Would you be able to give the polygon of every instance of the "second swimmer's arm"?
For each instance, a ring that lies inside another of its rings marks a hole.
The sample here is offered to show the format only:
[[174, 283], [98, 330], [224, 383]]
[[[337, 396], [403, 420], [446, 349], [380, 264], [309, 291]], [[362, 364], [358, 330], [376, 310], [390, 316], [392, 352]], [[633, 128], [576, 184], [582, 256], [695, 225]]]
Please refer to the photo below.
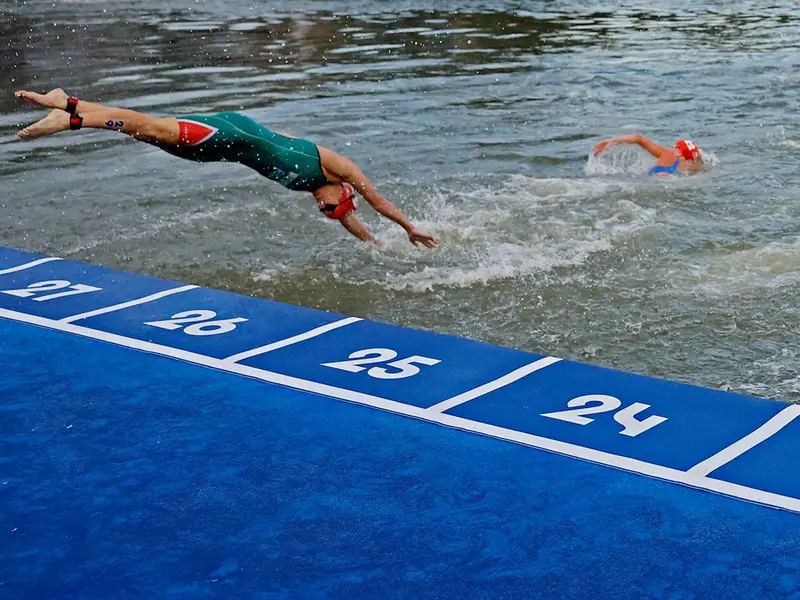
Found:
[[654, 142], [648, 138], [640, 134], [629, 134], [605, 140], [596, 145], [594, 149], [594, 155], [596, 156], [611, 146], [619, 143], [632, 144], [637, 144], [654, 156], [659, 157], [663, 155], [671, 153], [671, 150]]

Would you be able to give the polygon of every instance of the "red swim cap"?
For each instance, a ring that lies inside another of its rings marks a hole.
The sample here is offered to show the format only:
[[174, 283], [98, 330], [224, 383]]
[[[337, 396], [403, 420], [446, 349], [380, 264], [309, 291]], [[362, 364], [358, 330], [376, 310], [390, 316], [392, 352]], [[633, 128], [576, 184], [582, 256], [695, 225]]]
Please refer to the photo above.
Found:
[[331, 212], [325, 212], [326, 216], [331, 219], [340, 220], [352, 211], [356, 211], [355, 191], [350, 183], [342, 182], [342, 190], [339, 203]]
[[679, 140], [673, 145], [680, 153], [685, 160], [694, 160], [698, 158], [700, 154], [700, 149], [694, 142], [687, 140]]

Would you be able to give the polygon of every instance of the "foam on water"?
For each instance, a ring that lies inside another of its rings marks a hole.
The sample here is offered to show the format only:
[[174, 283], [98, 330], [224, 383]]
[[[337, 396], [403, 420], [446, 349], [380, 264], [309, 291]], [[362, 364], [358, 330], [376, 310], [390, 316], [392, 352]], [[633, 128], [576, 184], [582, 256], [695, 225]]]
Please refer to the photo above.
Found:
[[626, 188], [624, 184], [580, 179], [541, 179], [513, 174], [498, 188], [481, 186], [459, 191], [440, 187], [428, 193], [424, 215], [416, 221], [420, 227], [436, 235], [443, 242], [438, 251], [422, 256], [409, 244], [402, 230], [382, 220], [375, 232], [384, 243], [384, 272], [379, 276], [353, 281], [364, 284], [376, 284], [391, 290], [429, 291], [438, 287], [463, 288], [504, 279], [534, 276], [560, 268], [582, 265], [592, 254], [612, 249], [615, 243], [652, 223], [655, 211], [643, 208], [629, 200], [597, 201], [607, 198], [612, 190], [617, 193]]
[[750, 293], [768, 290], [777, 290], [797, 285], [800, 281], [800, 236], [784, 240], [772, 242], [762, 246], [717, 248], [703, 256], [695, 256], [692, 262], [675, 267], [670, 276], [691, 285], [694, 289], [711, 296], [726, 296], [736, 293]]
[[797, 375], [798, 365], [800, 365], [800, 357], [792, 348], [784, 346], [775, 350], [771, 355], [754, 361], [745, 369], [744, 376], [745, 382], [737, 385], [739, 391], [756, 396], [786, 400], [800, 397], [800, 379]]
[[781, 140], [777, 143], [778, 147], [787, 149], [792, 150], [796, 150], [800, 149], [800, 141], [789, 139]]
[[606, 175], [646, 175], [655, 163], [653, 157], [643, 151], [630, 146], [615, 146], [597, 156], [592, 153], [589, 154], [584, 171], [589, 176]]

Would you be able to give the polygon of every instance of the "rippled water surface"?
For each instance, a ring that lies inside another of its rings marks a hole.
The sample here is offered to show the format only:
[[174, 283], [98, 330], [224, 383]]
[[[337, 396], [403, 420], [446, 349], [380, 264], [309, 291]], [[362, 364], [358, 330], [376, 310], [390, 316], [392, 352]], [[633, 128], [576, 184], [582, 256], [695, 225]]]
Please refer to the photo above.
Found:
[[[19, 1], [0, 3], [0, 244], [521, 348], [657, 376], [788, 400], [800, 398], [797, 295], [800, 282], [800, 125], [800, 9], [789, 0], [705, 2], [673, 0], [602, 2], [338, 1], [251, 4], [243, 1]], [[271, 127], [313, 140], [354, 158], [383, 192], [442, 243], [435, 252], [413, 248], [400, 229], [364, 206], [360, 213], [386, 245], [380, 252], [350, 241], [335, 223], [319, 216], [309, 195], [291, 193], [238, 165], [188, 163], [120, 135], [97, 131], [66, 133], [29, 143], [15, 141], [15, 130], [43, 114], [14, 102], [14, 88], [46, 90], [57, 85], [85, 98], [161, 115], [240, 110]], [[679, 137], [696, 139], [715, 166], [697, 177], [647, 178], [648, 158], [632, 150], [612, 152], [602, 160], [589, 160], [589, 150], [601, 138], [638, 130], [667, 145]]]

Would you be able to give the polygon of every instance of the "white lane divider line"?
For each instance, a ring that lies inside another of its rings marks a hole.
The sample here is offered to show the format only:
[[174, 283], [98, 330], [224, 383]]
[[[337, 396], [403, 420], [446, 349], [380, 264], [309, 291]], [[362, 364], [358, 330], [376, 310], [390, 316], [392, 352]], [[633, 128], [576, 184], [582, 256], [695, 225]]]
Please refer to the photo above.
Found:
[[679, 484], [769, 506], [800, 512], [800, 499], [786, 496], [749, 487], [639, 460], [543, 437], [446, 414], [441, 413], [433, 415], [425, 414], [425, 419], [439, 424], [560, 454]]
[[425, 409], [416, 407], [376, 396], [301, 379], [261, 369], [176, 348], [57, 320], [0, 308], [0, 318], [18, 321], [146, 352], [257, 379], [291, 388], [371, 406], [393, 412], [424, 418]]
[[71, 323], [75, 321], [121, 310], [142, 304], [148, 303], [165, 297], [198, 288], [198, 285], [185, 285], [155, 293], [147, 296], [117, 304], [70, 316], [59, 319], [60, 322], [67, 323]]
[[45, 263], [62, 260], [61, 258], [55, 257], [47, 257], [32, 261], [12, 267], [0, 270], [0, 275], [4, 275], [28, 269]]
[[730, 445], [714, 455], [690, 468], [687, 472], [693, 475], [704, 477], [747, 452], [779, 431], [800, 415], [800, 405], [793, 404], [788, 406], [752, 432]]
[[266, 353], [298, 343], [318, 336], [342, 327], [361, 321], [362, 319], [354, 317], [348, 317], [310, 330], [300, 334], [259, 347], [232, 355], [224, 359], [225, 362], [236, 363], [248, 358]]
[[0, 309], [0, 318], [39, 326], [212, 368], [299, 390], [360, 404], [433, 423], [512, 442], [640, 474], [777, 508], [800, 512], [800, 499], [752, 488], [618, 455], [450, 415], [363, 393], [305, 380], [191, 352], [89, 328], [5, 309]]
[[546, 357], [523, 366], [497, 379], [440, 402], [428, 408], [428, 412], [433, 413], [442, 413], [454, 407], [462, 404], [506, 386], [534, 372], [547, 367], [562, 360], [563, 359], [552, 357]]

